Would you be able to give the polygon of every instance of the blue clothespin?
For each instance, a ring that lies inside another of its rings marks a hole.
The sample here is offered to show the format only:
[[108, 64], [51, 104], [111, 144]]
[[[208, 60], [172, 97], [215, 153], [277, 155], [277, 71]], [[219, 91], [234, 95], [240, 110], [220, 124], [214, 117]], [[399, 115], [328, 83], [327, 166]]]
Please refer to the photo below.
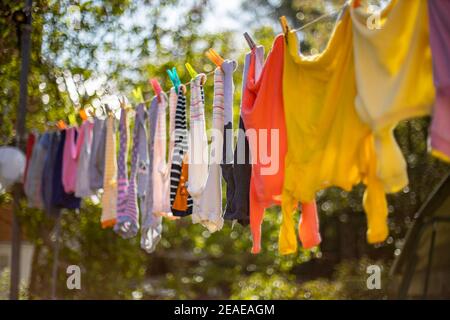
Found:
[[178, 88], [180, 87], [181, 83], [181, 82], [176, 70], [176, 67], [173, 67], [172, 70], [168, 69], [167, 72], [172, 83], [174, 87], [177, 94], [178, 94]]

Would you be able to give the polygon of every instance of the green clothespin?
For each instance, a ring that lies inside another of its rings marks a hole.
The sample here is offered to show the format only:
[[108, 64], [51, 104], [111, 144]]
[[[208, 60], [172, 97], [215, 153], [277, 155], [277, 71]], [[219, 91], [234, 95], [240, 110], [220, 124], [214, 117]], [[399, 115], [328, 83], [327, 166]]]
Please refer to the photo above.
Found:
[[137, 103], [141, 103], [144, 102], [143, 94], [141, 89], [142, 88], [138, 87], [132, 90], [132, 94]]
[[172, 83], [174, 87], [177, 94], [178, 94], [178, 89], [181, 84], [181, 82], [176, 70], [176, 67], [173, 67], [172, 70], [168, 69], [167, 72]]
[[70, 113], [68, 116], [69, 124], [72, 126], [76, 126], [77, 124], [77, 122], [76, 117], [74, 113]]
[[185, 66], [189, 73], [191, 77], [191, 79], [195, 79], [196, 78], [198, 74], [190, 64], [191, 63], [186, 63]]

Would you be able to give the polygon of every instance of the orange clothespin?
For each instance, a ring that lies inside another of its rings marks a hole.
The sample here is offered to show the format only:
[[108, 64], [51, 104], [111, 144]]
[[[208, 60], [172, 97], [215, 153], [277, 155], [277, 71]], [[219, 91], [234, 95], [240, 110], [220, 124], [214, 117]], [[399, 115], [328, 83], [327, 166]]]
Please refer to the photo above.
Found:
[[161, 99], [160, 95], [162, 91], [162, 88], [159, 82], [156, 78], [153, 78], [149, 80], [149, 81], [152, 87], [156, 97], [157, 97], [158, 101], [161, 101]]
[[213, 62], [217, 67], [221, 67], [222, 63], [223, 65], [224, 60], [215, 50], [211, 48], [205, 54], [209, 60]]
[[56, 125], [59, 130], [63, 130], [67, 128], [67, 127], [66, 123], [62, 120], [59, 120], [56, 124]]
[[361, 6], [361, 0], [354, 0], [353, 3], [353, 8], [357, 8]]
[[82, 121], [86, 121], [88, 117], [86, 110], [83, 108], [79, 110], [79, 115], [82, 120]]

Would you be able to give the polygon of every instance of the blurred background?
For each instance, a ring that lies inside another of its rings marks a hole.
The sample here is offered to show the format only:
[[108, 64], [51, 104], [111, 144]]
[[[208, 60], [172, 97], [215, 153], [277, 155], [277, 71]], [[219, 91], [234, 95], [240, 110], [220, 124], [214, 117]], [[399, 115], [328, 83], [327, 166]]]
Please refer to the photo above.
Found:
[[[386, 278], [393, 259], [401, 253], [406, 231], [411, 224], [413, 216], [449, 168], [426, 152], [429, 117], [400, 122], [395, 133], [407, 161], [410, 184], [403, 191], [388, 197], [390, 235], [385, 243], [373, 247], [366, 242], [366, 221], [362, 206], [363, 186], [356, 186], [351, 193], [332, 188], [319, 192], [317, 198], [323, 242], [320, 247], [288, 256], [278, 255], [277, 242], [281, 215], [278, 207], [268, 210], [263, 225], [262, 254], [250, 255], [251, 241], [249, 227], [228, 224], [219, 232], [211, 234], [201, 226], [191, 224], [190, 219], [164, 222], [163, 238], [155, 252], [149, 256], [139, 248], [139, 238], [124, 241], [111, 230], [101, 230], [98, 199], [85, 200], [80, 211], [62, 211], [60, 238], [55, 237], [55, 221], [42, 211], [28, 208], [23, 200], [19, 216], [22, 228], [22, 242], [21, 299], [48, 299], [52, 297], [51, 286], [55, 241], [60, 246], [56, 295], [59, 299], [364, 299], [382, 299], [388, 297], [388, 279], [383, 278], [382, 290], [367, 290], [367, 265], [376, 264], [382, 268], [382, 275]], [[176, 65], [181, 81], [186, 82], [190, 79], [184, 65], [187, 61], [199, 72], [209, 73], [214, 67], [203, 53], [213, 47], [223, 58], [237, 59], [239, 67], [235, 75], [235, 126], [238, 120], [243, 56], [249, 49], [242, 35], [246, 31], [269, 52], [274, 36], [282, 30], [278, 23], [278, 16], [287, 15], [291, 26], [300, 27], [324, 14], [332, 12], [343, 4], [344, 0], [252, 0], [169, 0], [165, 1], [35, 0], [33, 4], [32, 39], [26, 126], [27, 130], [44, 131], [46, 123], [78, 115], [78, 109], [88, 107], [98, 111], [103, 103], [113, 104], [117, 95], [126, 95], [133, 104], [131, 91], [139, 86], [146, 92], [150, 92], [149, 78], [158, 77], [165, 91], [171, 87], [165, 70]], [[13, 13], [22, 8], [22, 1], [2, 0], [0, 4], [0, 140], [2, 145], [14, 144], [16, 109], [19, 93], [20, 49], [20, 29]], [[0, 298], [8, 298], [12, 194], [0, 189]], [[335, 15], [310, 26], [299, 33], [303, 54], [316, 54], [325, 47], [334, 25]], [[66, 267], [77, 264], [81, 269], [81, 290], [68, 290], [66, 286]], [[212, 114], [212, 75], [206, 84], [207, 115]], [[383, 5], [384, 1], [371, 1], [374, 7]]]

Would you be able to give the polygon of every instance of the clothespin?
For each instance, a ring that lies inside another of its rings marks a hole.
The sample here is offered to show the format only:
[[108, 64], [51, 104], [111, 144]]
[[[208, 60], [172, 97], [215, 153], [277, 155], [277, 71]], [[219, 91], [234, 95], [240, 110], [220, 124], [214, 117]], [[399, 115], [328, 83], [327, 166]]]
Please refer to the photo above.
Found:
[[82, 120], [82, 121], [86, 121], [88, 117], [87, 113], [85, 108], [81, 108], [79, 111], [79, 115]]
[[173, 67], [172, 70], [168, 69], [167, 72], [172, 83], [175, 89], [176, 93], [178, 93], [178, 88], [180, 87], [181, 83], [181, 82], [176, 70], [176, 67]]
[[283, 33], [284, 34], [286, 43], [287, 43], [288, 39], [287, 35], [289, 31], [289, 28], [287, 20], [285, 16], [281, 16], [279, 19], [282, 27]]
[[152, 87], [156, 97], [157, 97], [158, 101], [161, 101], [161, 99], [160, 95], [162, 91], [162, 90], [161, 86], [159, 82], [156, 78], [153, 78], [149, 80], [149, 81]]
[[247, 32], [244, 32], [243, 34], [245, 39], [251, 50], [253, 50], [256, 46], [256, 44], [251, 37]]
[[127, 110], [128, 105], [127, 105], [126, 101], [125, 96], [122, 96], [122, 99], [118, 98], [120, 105], [121, 108]]
[[136, 101], [136, 102], [140, 103], [144, 101], [143, 95], [142, 91], [140, 87], [138, 87], [132, 90], [132, 94], [134, 98]]
[[185, 66], [189, 73], [191, 77], [191, 79], [195, 79], [196, 78], [198, 74], [190, 64], [191, 63], [186, 63]]
[[209, 60], [213, 62], [217, 67], [221, 67], [222, 63], [223, 65], [224, 60], [215, 50], [211, 48], [205, 54]]
[[72, 126], [76, 126], [77, 124], [77, 122], [76, 117], [74, 113], [70, 113], [68, 116], [69, 124]]
[[112, 114], [112, 111], [108, 104], [104, 104], [104, 110], [106, 115], [109, 116]]
[[56, 126], [58, 129], [63, 130], [67, 128], [67, 127], [66, 123], [62, 120], [58, 120], [60, 121], [57, 121]]

